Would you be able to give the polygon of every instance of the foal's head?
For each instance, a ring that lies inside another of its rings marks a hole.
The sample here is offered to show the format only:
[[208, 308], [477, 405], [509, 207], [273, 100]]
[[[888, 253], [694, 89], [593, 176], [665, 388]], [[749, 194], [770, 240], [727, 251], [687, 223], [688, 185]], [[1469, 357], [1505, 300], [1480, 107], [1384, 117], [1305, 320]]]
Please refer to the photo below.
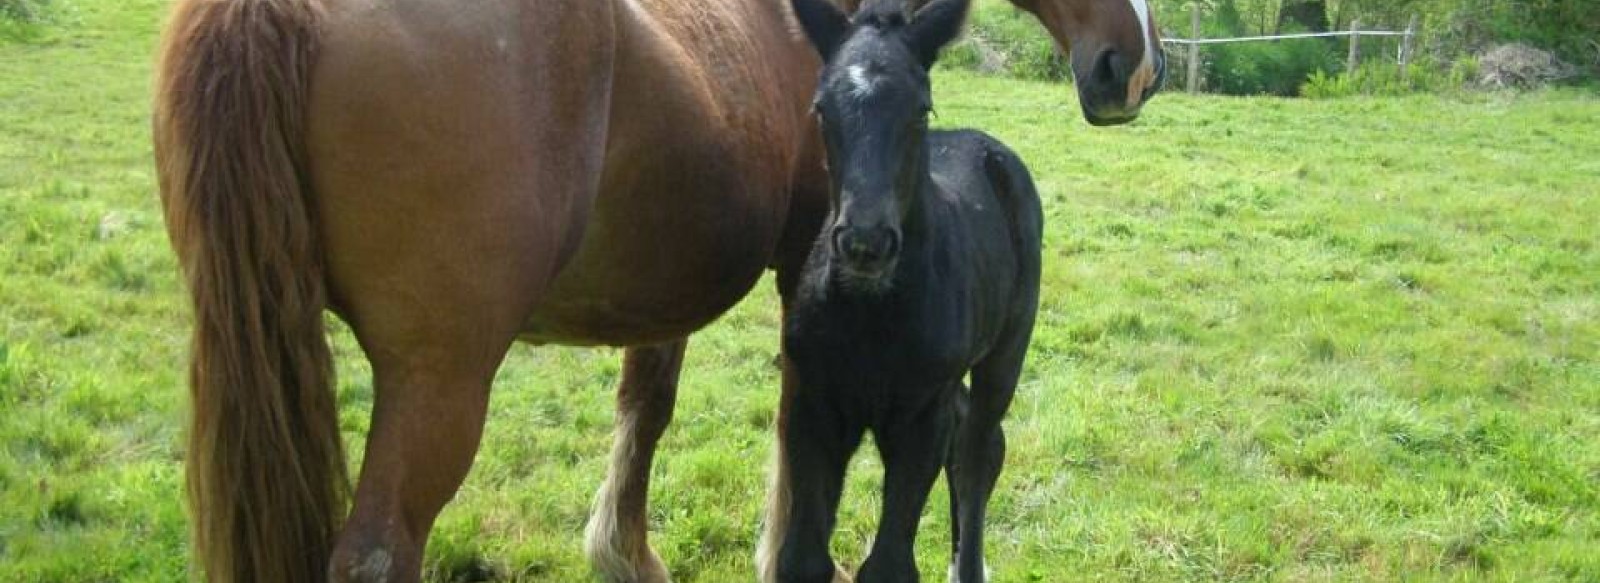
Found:
[[793, 0], [794, 8], [805, 34], [823, 57], [824, 65], [814, 107], [822, 129], [833, 186], [833, 223], [824, 227], [823, 235], [829, 237], [838, 274], [847, 280], [879, 288], [887, 284], [901, 248], [903, 222], [928, 176], [927, 121], [932, 108], [929, 71], [940, 49], [958, 34], [971, 0], [934, 0], [908, 19], [897, 0], [870, 1], [852, 20], [827, 0]]

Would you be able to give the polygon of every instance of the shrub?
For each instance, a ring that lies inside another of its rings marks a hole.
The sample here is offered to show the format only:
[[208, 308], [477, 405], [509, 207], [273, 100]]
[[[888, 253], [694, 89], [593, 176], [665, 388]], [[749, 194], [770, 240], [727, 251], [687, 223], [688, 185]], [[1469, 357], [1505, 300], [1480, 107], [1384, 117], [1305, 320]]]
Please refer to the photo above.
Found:
[[1521, 42], [1552, 51], [1563, 60], [1592, 67], [1600, 67], [1600, 44], [1596, 44], [1596, 32], [1600, 22], [1600, 3], [1592, 0], [1459, 0], [1458, 5], [1448, 12], [1444, 23], [1447, 33], [1455, 35], [1459, 52], [1475, 52], [1490, 44]]
[[1474, 59], [1464, 59], [1448, 66], [1423, 57], [1411, 63], [1404, 78], [1401, 78], [1398, 66], [1391, 63], [1369, 63], [1340, 74], [1331, 74], [1321, 71], [1314, 72], [1299, 90], [1303, 97], [1318, 99], [1336, 98], [1363, 95], [1378, 95], [1389, 96], [1420, 92], [1440, 93], [1461, 90], [1477, 76], [1477, 65]]
[[1285, 96], [1298, 95], [1302, 84], [1315, 73], [1326, 74], [1341, 68], [1340, 57], [1334, 44], [1318, 39], [1294, 39], [1280, 41], [1211, 45], [1202, 49], [1205, 82], [1210, 90], [1226, 94], [1237, 95], [1271, 94]]

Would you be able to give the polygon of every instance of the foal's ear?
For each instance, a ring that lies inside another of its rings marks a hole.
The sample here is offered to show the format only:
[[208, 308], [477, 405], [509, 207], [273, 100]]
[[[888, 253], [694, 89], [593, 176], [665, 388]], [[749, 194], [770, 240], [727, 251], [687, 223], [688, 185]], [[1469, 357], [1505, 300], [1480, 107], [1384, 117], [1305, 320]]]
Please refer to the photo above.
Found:
[[939, 50], [958, 36], [967, 14], [971, 0], [935, 0], [916, 12], [907, 30], [907, 36], [910, 46], [925, 67], [931, 67], [937, 58]]
[[825, 63], [830, 60], [845, 38], [850, 26], [849, 17], [833, 4], [832, 0], [792, 0], [791, 4], [800, 26]]

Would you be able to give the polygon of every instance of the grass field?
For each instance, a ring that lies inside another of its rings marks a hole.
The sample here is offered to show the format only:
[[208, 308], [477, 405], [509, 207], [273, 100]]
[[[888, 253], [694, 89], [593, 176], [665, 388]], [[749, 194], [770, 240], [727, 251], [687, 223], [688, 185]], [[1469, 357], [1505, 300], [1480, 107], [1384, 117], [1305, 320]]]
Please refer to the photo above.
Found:
[[[1163, 95], [1136, 126], [1098, 130], [1080, 122], [1072, 95], [1063, 87], [943, 72], [937, 77], [939, 125], [983, 127], [1014, 145], [1034, 169], [1048, 210], [1044, 307], [1024, 383], [1007, 426], [1012, 453], [992, 509], [990, 559], [999, 581], [1600, 581], [1600, 97], [1583, 91], [1322, 101]], [[188, 321], [155, 198], [147, 122], [151, 55], [164, 1], [76, 0], [69, 18], [37, 44], [0, 44], [0, 581], [179, 581], [187, 563], [181, 489], [182, 374]], [[501, 372], [485, 442], [468, 482], [439, 522], [428, 555], [433, 580], [582, 581], [580, 532], [604, 466], [619, 351], [518, 347]], [[777, 315], [769, 282], [693, 341], [677, 414], [654, 473], [654, 541], [680, 582], [749, 581], [776, 395]], [[847, 563], [859, 562], [876, 515], [878, 468], [867, 450], [853, 472], [834, 549]], [[359, 453], [372, 397], [368, 373], [347, 331], [335, 333], [347, 447]], [[924, 522], [920, 559], [926, 578], [942, 581], [949, 532], [941, 485]]]

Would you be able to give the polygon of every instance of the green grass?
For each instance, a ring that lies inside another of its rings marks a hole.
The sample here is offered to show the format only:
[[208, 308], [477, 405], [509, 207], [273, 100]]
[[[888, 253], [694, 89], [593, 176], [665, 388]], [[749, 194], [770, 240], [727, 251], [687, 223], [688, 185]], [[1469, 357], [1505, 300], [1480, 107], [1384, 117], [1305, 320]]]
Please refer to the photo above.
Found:
[[[1012, 144], [1033, 167], [1047, 208], [1045, 300], [1027, 374], [1007, 425], [1011, 455], [990, 515], [990, 561], [1000, 581], [1600, 581], [1600, 146], [1600, 101], [1589, 91], [1316, 101], [1163, 95], [1133, 127], [1086, 128], [1066, 87], [942, 71], [937, 78], [939, 125], [984, 127]], [[31, 44], [0, 46], [0, 581], [177, 581], [187, 565], [180, 468], [187, 316], [154, 192], [147, 124], [151, 60], [162, 0], [77, 0], [75, 21]], [[437, 526], [429, 554], [430, 578], [441, 581], [487, 576], [526, 581], [585, 581], [579, 534], [604, 467], [618, 351], [518, 347], [502, 371], [484, 444], [471, 477]], [[680, 581], [748, 581], [778, 381], [771, 365], [778, 325], [770, 283], [693, 340], [677, 415], [654, 474], [653, 539]], [[835, 549], [847, 563], [859, 562], [876, 515], [878, 468], [868, 451], [852, 473]], [[334, 334], [350, 451], [359, 453], [372, 394], [368, 373], [347, 331]], [[920, 560], [926, 577], [942, 581], [948, 529], [941, 486], [924, 521]]]

